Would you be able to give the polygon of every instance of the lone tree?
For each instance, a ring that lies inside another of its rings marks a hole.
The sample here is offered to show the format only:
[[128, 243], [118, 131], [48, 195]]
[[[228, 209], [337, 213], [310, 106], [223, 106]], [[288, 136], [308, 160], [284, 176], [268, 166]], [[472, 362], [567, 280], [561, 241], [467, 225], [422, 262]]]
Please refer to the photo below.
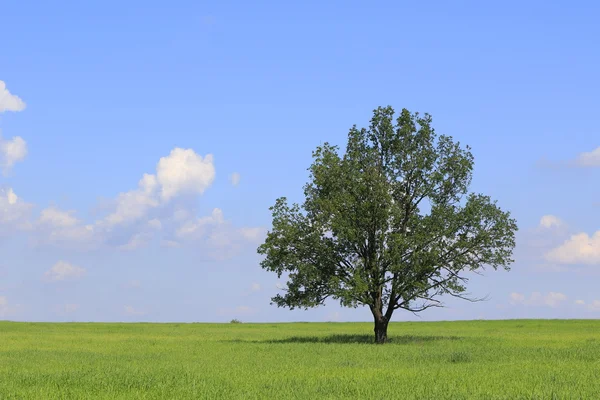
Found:
[[347, 307], [369, 306], [374, 319], [375, 343], [387, 342], [387, 327], [394, 310], [404, 309], [415, 313], [443, 305], [438, 298], [444, 294], [475, 301], [466, 295], [467, 272], [484, 270], [485, 266], [508, 269], [515, 243], [516, 221], [503, 211], [487, 196], [468, 192], [473, 170], [473, 157], [468, 146], [463, 148], [449, 136], [436, 136], [430, 115], [421, 116], [404, 109], [397, 118], [392, 107], [375, 109], [369, 129], [352, 127], [348, 135], [346, 154], [340, 155], [338, 147], [326, 143], [314, 150], [309, 182], [304, 187], [305, 200], [302, 206], [295, 204], [289, 206], [285, 197], [279, 198], [272, 208], [273, 227], [257, 252], [266, 256], [260, 265], [264, 269], [288, 276], [287, 288], [271, 300], [279, 306], [306, 309], [322, 305], [327, 298], [335, 299]]

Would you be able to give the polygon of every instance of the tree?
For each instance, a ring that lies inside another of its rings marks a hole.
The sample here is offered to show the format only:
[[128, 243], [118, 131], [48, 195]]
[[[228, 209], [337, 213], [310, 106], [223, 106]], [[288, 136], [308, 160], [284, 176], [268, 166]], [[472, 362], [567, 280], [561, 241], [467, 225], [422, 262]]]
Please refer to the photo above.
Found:
[[273, 226], [257, 253], [264, 255], [261, 268], [288, 276], [287, 289], [271, 299], [277, 306], [306, 309], [322, 305], [327, 298], [338, 300], [343, 307], [368, 306], [374, 317], [375, 343], [386, 343], [388, 324], [395, 310], [402, 309], [417, 313], [432, 307], [444, 306], [438, 296], [447, 295], [475, 301], [466, 294], [467, 271], [478, 273], [486, 267], [509, 269], [515, 241], [516, 221], [503, 211], [487, 196], [468, 192], [473, 170], [473, 157], [468, 146], [464, 149], [450, 137], [436, 134], [431, 126], [432, 118], [427, 114], [421, 116], [403, 109], [397, 118], [392, 107], [375, 109], [368, 129], [350, 128], [345, 155], [340, 155], [338, 147], [326, 143], [314, 150], [309, 182], [304, 187], [305, 200], [302, 206], [297, 204], [289, 205], [285, 197], [278, 198], [272, 208]]

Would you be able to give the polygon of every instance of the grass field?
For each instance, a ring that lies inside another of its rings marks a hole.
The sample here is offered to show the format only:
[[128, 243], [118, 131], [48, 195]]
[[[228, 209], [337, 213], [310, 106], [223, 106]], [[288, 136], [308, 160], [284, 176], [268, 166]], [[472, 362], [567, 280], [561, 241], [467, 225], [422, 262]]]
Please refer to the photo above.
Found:
[[372, 345], [372, 325], [368, 323], [219, 324], [100, 324], [76, 323], [60, 324], [0, 322], [0, 399], [80, 399], [93, 398], [116, 399], [325, 399], [329, 398], [402, 399], [600, 399], [600, 320], [510, 320], [495, 321], [391, 323], [389, 329], [390, 343], [382, 346]]

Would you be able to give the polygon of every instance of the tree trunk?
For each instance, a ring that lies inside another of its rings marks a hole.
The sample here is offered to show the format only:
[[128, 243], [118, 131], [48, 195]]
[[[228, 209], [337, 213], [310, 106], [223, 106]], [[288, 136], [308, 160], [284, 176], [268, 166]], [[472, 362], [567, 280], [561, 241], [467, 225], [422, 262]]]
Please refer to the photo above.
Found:
[[375, 335], [375, 343], [379, 344], [383, 344], [387, 342], [387, 335], [388, 321], [385, 316], [378, 317], [380, 318], [375, 317], [375, 325], [374, 329]]

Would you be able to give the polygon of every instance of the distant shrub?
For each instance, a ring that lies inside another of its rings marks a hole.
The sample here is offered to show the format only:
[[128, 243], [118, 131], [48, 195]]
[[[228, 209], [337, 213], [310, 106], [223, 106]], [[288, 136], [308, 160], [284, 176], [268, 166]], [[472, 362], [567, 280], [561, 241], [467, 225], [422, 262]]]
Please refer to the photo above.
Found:
[[239, 320], [237, 319], [233, 319], [229, 322], [232, 324], [238, 324], [243, 323]]

